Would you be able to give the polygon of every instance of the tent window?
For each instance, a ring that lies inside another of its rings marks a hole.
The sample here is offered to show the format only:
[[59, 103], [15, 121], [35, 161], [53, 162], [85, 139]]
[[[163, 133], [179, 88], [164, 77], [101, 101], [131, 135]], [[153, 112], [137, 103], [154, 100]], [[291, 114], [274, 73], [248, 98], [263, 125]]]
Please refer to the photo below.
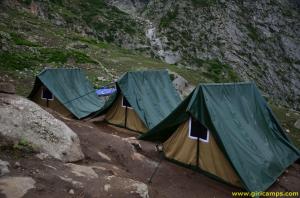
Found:
[[122, 100], [122, 107], [124, 107], [133, 108], [131, 106], [125, 97], [123, 95]]
[[55, 99], [54, 98], [53, 95], [50, 91], [50, 90], [45, 87], [43, 87], [42, 92], [42, 99], [51, 100]]
[[209, 130], [202, 124], [198, 121], [192, 117], [190, 117], [189, 122], [189, 138], [197, 140], [199, 138], [200, 141], [204, 142], [208, 142], [209, 140]]

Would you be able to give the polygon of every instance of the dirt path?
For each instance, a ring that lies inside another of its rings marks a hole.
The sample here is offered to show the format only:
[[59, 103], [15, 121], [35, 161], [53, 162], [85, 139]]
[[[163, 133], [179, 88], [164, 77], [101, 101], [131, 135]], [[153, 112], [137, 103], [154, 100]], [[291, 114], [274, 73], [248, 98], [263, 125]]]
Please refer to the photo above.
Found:
[[[214, 180], [204, 175], [173, 163], [163, 158], [162, 161], [157, 172], [154, 177], [151, 184], [147, 183], [149, 178], [155, 169], [151, 167], [135, 167], [136, 164], [128, 164], [127, 168], [133, 177], [148, 184], [150, 189], [150, 197], [199, 197], [199, 195], [206, 197], [230, 197], [232, 191], [240, 191], [238, 188], [232, 187]], [[78, 124], [70, 122], [66, 122], [79, 136], [81, 140], [87, 140], [84, 142], [90, 142], [97, 141], [93, 137], [98, 136], [102, 133], [112, 134], [121, 137], [136, 137], [140, 134], [104, 123], [99, 122], [95, 124], [93, 123], [82, 123], [82, 125], [86, 125], [94, 127], [87, 132], [94, 135], [83, 135], [87, 134], [78, 128], [84, 129], [84, 126], [78, 127]], [[275, 183], [268, 191], [300, 191], [300, 166], [297, 164], [293, 164], [288, 170], [280, 179], [279, 182]], [[161, 155], [155, 149], [155, 144], [150, 142], [140, 141], [143, 150], [139, 152], [155, 162], [159, 162]], [[110, 144], [109, 141], [101, 141], [102, 145], [97, 145], [98, 149], [102, 150], [105, 145]], [[93, 153], [91, 152], [87, 152], [91, 147], [83, 149], [83, 153]], [[117, 145], [113, 145], [116, 150]]]

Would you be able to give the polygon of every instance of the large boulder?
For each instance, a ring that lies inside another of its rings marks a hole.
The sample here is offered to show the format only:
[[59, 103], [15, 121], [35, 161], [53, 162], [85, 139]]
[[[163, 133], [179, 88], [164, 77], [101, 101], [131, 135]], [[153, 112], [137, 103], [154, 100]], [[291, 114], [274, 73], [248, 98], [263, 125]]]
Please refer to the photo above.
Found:
[[55, 118], [36, 104], [20, 96], [0, 93], [0, 135], [15, 141], [25, 141], [33, 145], [38, 150], [48, 154], [53, 157], [61, 160], [65, 162], [69, 162], [81, 160], [84, 156], [81, 150], [79, 138], [68, 126], [61, 121]]
[[183, 98], [187, 97], [194, 89], [196, 87], [191, 84], [184, 78], [178, 74], [174, 72], [170, 71], [168, 71], [171, 77], [172, 81], [172, 83], [175, 88], [182, 98]]

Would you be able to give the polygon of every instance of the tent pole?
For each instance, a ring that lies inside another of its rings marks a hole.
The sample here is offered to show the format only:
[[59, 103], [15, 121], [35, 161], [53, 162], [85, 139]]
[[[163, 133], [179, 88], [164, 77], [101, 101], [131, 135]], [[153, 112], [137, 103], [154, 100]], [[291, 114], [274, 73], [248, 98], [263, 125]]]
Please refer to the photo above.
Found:
[[197, 154], [196, 158], [197, 156], [196, 160], [197, 169], [199, 166], [199, 136], [197, 139], [197, 153], [196, 156]]
[[128, 107], [126, 105], [125, 112], [125, 128], [127, 128], [127, 115]]

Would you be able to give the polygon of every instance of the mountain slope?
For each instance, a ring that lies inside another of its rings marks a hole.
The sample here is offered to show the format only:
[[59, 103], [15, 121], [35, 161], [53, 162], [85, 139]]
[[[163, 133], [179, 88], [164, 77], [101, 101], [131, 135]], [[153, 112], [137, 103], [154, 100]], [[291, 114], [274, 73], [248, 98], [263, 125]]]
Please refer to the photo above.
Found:
[[[185, 1], [171, 0], [150, 0], [141, 10], [138, 14], [151, 22], [151, 27], [148, 27], [151, 32], [151, 35], [155, 34], [152, 50], [159, 56], [166, 61], [171, 60], [172, 63], [197, 68], [203, 69], [203, 75], [208, 76], [212, 74], [212, 70], [205, 66], [207, 62], [214, 60], [230, 65], [239, 75], [244, 80], [254, 80], [271, 100], [299, 109], [300, 99], [300, 2], [295, 0], [244, 1], [232, 0], [228, 1], [220, 0], [189, 0]], [[124, 9], [122, 1], [113, 0], [114, 4], [124, 11], [133, 10], [128, 8]], [[213, 78], [208, 80], [219, 81]], [[167, 53], [160, 53], [165, 50]], [[222, 71], [216, 75], [222, 74]]]

